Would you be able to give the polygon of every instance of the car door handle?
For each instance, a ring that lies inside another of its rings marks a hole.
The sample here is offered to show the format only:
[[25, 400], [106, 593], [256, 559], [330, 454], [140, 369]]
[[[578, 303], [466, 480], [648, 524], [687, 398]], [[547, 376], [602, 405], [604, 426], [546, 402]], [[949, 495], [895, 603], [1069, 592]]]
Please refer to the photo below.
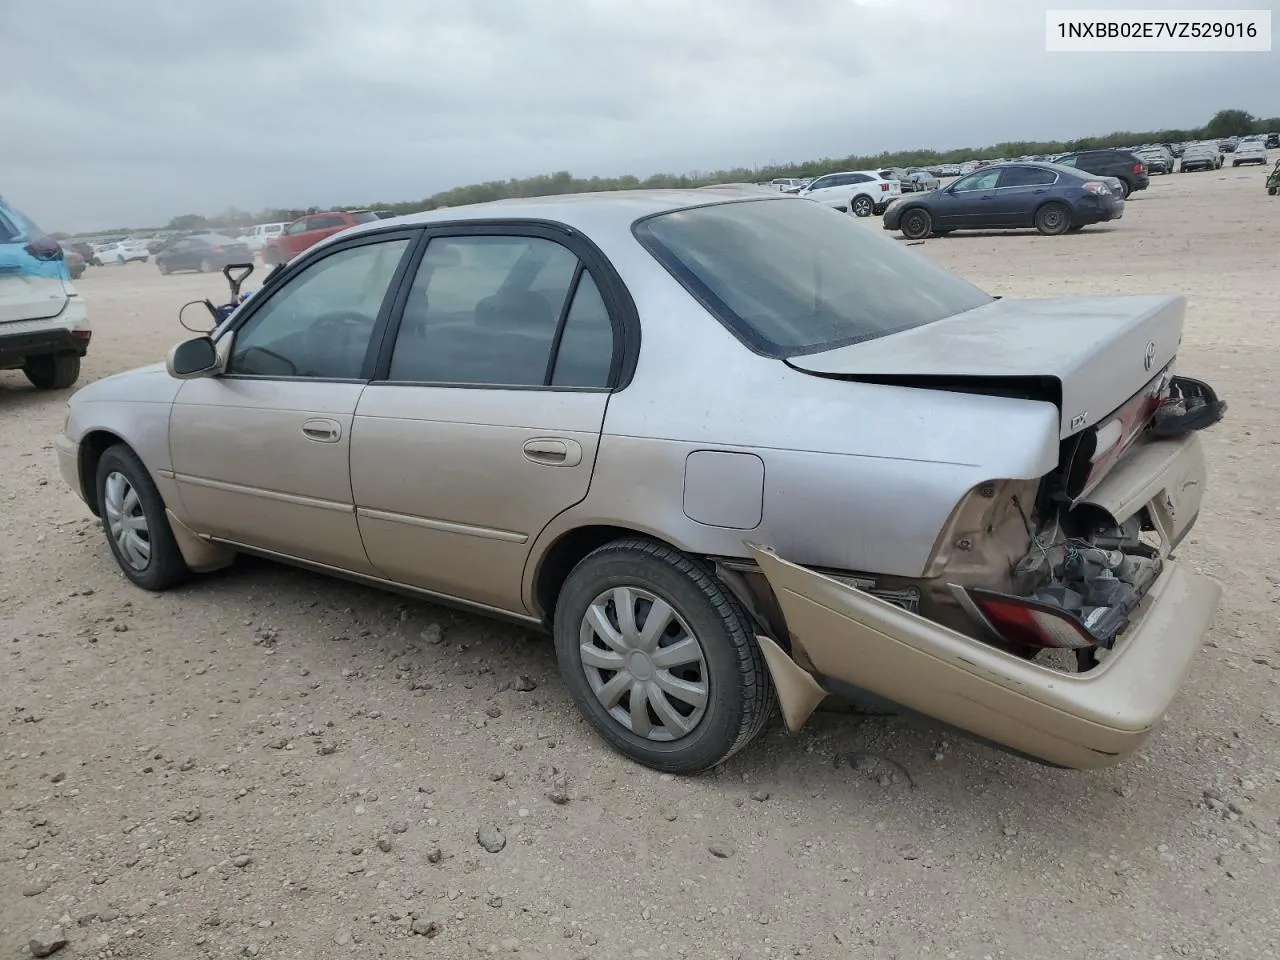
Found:
[[307, 439], [319, 442], [326, 442], [330, 443], [338, 441], [342, 435], [340, 423], [326, 418], [314, 418], [306, 421], [302, 424], [302, 433]]
[[523, 454], [529, 461], [543, 465], [566, 466], [576, 466], [582, 461], [582, 448], [576, 441], [562, 438], [535, 438], [525, 442], [523, 446]]

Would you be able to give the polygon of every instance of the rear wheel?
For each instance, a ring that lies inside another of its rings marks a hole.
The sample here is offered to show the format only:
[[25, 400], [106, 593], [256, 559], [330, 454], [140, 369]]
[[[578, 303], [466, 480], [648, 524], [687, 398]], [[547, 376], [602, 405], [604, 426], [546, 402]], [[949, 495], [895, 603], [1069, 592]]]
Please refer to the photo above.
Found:
[[562, 676], [579, 709], [598, 734], [618, 751], [644, 766], [675, 773], [697, 773], [719, 764], [753, 740], [771, 714], [774, 694], [751, 620], [734, 596], [701, 564], [663, 543], [629, 538], [608, 544], [588, 555], [571, 572], [557, 601], [554, 622], [555, 651]]
[[862, 218], [870, 216], [874, 210], [874, 205], [870, 197], [863, 195], [858, 195], [853, 198], [850, 205], [850, 210], [853, 215]]
[[109, 547], [122, 571], [135, 585], [151, 591], [163, 591], [186, 580], [190, 573], [173, 536], [165, 511], [165, 505], [146, 467], [127, 445], [117, 444], [107, 449], [99, 461], [95, 478], [98, 506]]
[[902, 216], [900, 222], [900, 229], [904, 237], [914, 240], [925, 239], [931, 234], [933, 229], [932, 218], [928, 211], [922, 208], [916, 207], [905, 212]]
[[211, 259], [207, 257], [201, 259], [199, 266], [200, 273], [211, 273], [216, 269]]
[[22, 369], [28, 380], [38, 389], [49, 390], [69, 389], [78, 379], [80, 371], [80, 357], [73, 353], [60, 353], [35, 356], [26, 359]]
[[1120, 180], [1121, 186], [1121, 197], [1127, 200], [1131, 192], [1131, 184], [1126, 180], [1122, 179]]
[[1068, 231], [1071, 226], [1071, 212], [1064, 204], [1053, 202], [1044, 205], [1035, 213], [1035, 227], [1042, 235], [1059, 235]]
[[171, 272], [165, 262], [158, 260], [156, 262], [158, 270], [161, 275], [167, 275]]

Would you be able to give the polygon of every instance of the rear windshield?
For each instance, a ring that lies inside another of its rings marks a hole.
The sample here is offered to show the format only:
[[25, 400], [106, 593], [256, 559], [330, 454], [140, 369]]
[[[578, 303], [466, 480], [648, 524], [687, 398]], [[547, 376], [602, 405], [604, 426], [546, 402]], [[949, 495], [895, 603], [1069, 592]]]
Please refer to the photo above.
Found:
[[924, 325], [992, 302], [991, 296], [905, 247], [857, 223], [852, 217], [806, 199], [777, 198], [717, 204], [659, 214], [636, 223], [635, 236], [704, 306], [753, 350], [778, 358], [831, 349]]
[[349, 214], [356, 223], [366, 223], [378, 220], [380, 219], [376, 213], [365, 211], [367, 212], [358, 212]]

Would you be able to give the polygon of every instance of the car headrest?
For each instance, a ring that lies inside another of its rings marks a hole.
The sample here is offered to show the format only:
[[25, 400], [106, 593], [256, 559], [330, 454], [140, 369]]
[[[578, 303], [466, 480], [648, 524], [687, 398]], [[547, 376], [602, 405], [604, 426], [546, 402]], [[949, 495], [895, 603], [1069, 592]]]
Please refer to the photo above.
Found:
[[478, 329], [534, 332], [554, 331], [558, 319], [547, 300], [541, 295], [532, 291], [502, 291], [479, 301], [475, 308], [475, 324]]

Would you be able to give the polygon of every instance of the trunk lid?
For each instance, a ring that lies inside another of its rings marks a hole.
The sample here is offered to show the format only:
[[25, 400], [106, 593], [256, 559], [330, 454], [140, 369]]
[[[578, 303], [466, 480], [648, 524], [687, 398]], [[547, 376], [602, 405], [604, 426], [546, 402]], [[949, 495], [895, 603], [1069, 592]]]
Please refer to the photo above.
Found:
[[1032, 396], [1055, 401], [1060, 411], [1060, 438], [1064, 439], [1100, 423], [1137, 394], [1175, 358], [1181, 339], [1187, 301], [1182, 296], [1123, 296], [1025, 300], [1001, 299], [961, 314], [901, 332], [818, 353], [791, 357], [786, 362], [793, 368], [817, 375], [936, 389]]

